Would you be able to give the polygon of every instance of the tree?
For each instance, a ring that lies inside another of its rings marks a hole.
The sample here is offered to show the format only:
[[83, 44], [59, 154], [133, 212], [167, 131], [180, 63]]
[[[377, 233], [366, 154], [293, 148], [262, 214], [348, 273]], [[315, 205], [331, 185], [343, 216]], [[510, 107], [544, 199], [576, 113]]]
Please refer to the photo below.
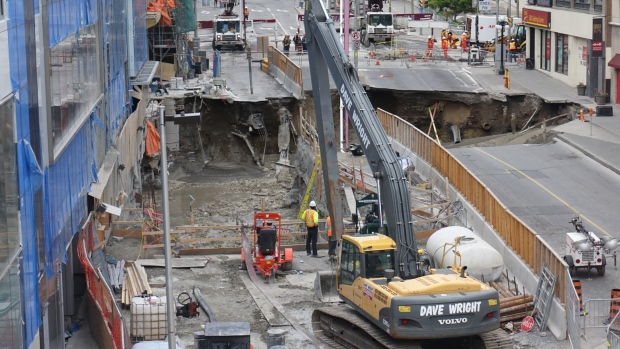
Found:
[[443, 11], [446, 17], [452, 17], [453, 21], [456, 21], [457, 14], [464, 13], [475, 12], [475, 10], [472, 6], [472, 0], [429, 0], [428, 4], [430, 7], [440, 11]]

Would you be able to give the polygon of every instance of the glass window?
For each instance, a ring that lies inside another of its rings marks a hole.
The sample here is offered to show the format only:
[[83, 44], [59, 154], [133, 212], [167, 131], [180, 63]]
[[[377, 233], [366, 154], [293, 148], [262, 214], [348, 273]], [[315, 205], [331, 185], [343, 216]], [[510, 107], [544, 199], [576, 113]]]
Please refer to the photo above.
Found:
[[19, 249], [20, 243], [19, 238], [18, 209], [19, 205], [16, 150], [14, 124], [15, 116], [13, 99], [12, 98], [0, 105], [0, 216], [0, 272], [4, 271], [8, 266], [9, 258]]
[[392, 15], [390, 14], [372, 14], [374, 15], [369, 15], [368, 21], [371, 26], [376, 26], [381, 25], [388, 26], [392, 25]]
[[574, 0], [574, 8], [576, 9], [580, 9], [589, 10], [590, 8], [590, 0]]
[[52, 134], [53, 144], [55, 148], [65, 140], [69, 139], [77, 130], [75, 126], [80, 125], [91, 112], [97, 100], [102, 95], [102, 88], [100, 76], [100, 61], [98, 45], [100, 41], [96, 23], [83, 28], [76, 34], [70, 36], [51, 48], [50, 57], [52, 113]]
[[355, 245], [350, 242], [345, 240], [343, 242], [341, 255], [340, 262], [340, 283], [348, 285], [351, 285], [355, 279], [360, 275], [360, 255], [359, 251]]
[[603, 4], [603, 0], [594, 0], [594, 10], [600, 12], [602, 12]]
[[0, 338], [2, 339], [0, 343], [0, 348], [20, 349], [23, 347], [22, 340], [22, 321], [20, 295], [20, 285], [18, 263], [16, 259], [6, 274], [0, 282], [0, 303], [2, 306], [0, 313]]
[[5, 6], [4, 0], [0, 0], [0, 20], [4, 19], [6, 14], [5, 15], [6, 8], [6, 4]]
[[384, 278], [384, 271], [387, 269], [394, 269], [394, 250], [386, 250], [384, 251], [377, 251], [369, 252], [365, 254], [366, 262], [366, 277], [371, 278]]
[[555, 0], [555, 6], [558, 7], [566, 7], [570, 8], [571, 6], [571, 1], [569, 0]]
[[541, 69], [545, 70], [550, 71], [551, 65], [551, 31], [541, 31], [540, 49], [541, 51], [540, 55], [541, 59], [540, 64]]
[[562, 74], [568, 75], [568, 36], [561, 34], [556, 34], [556, 67], [555, 71]]

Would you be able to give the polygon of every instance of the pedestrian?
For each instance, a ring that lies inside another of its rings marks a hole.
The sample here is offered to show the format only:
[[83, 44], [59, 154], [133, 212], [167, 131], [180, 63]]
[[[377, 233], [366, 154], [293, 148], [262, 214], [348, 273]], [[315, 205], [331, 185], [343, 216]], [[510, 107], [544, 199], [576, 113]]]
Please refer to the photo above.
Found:
[[249, 16], [249, 10], [247, 6], [246, 6], [244, 10], [244, 20], [248, 20]]
[[428, 37], [427, 44], [427, 48], [426, 57], [432, 57], [433, 47], [434, 49], [434, 44], [436, 41], [430, 34]]
[[307, 52], [307, 38], [305, 33], [304, 32], [302, 39], [302, 50], [304, 53]]
[[297, 52], [298, 56], [299, 55], [302, 49], [301, 42], [302, 41], [300, 35], [299, 37], [299, 33], [296, 33], [296, 34], [293, 39], [294, 45], [295, 43], [295, 48]]
[[316, 209], [316, 204], [314, 200], [309, 203], [310, 207], [304, 211], [301, 218], [305, 221], [307, 229], [306, 247], [307, 255], [314, 257], [318, 257], [317, 249], [316, 245], [318, 236], [318, 225], [319, 215]]
[[289, 52], [290, 48], [291, 40], [289, 35], [286, 35], [282, 42], [284, 50], [284, 52], [287, 57], [289, 56]]
[[442, 48], [444, 55], [444, 59], [447, 59], [448, 55], [448, 51], [449, 47], [448, 39], [447, 38], [443, 38], [445, 39], [442, 39]]
[[219, 0], [213, 0], [213, 6], [216, 7], [217, 7], [218, 1]]
[[517, 50], [516, 43], [515, 39], [511, 39], [509, 46], [510, 56], [510, 62], [516, 61]]

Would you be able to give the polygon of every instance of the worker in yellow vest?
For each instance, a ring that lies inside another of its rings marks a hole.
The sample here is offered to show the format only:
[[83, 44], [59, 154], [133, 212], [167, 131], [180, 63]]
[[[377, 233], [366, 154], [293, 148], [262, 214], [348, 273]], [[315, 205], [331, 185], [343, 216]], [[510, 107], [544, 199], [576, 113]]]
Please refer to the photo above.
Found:
[[307, 229], [306, 247], [307, 255], [314, 257], [318, 257], [317, 249], [318, 227], [319, 215], [316, 209], [316, 204], [314, 200], [309, 203], [310, 207], [303, 212], [301, 219], [305, 221]]

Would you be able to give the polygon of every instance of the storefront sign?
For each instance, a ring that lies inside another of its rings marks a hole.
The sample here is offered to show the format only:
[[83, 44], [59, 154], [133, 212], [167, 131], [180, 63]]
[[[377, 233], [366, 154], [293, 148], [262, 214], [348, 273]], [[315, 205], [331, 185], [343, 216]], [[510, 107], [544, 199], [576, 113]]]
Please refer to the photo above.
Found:
[[434, 14], [430, 13], [414, 13], [412, 14], [393, 14], [393, 17], [398, 18], [408, 18], [412, 20], [418, 21], [419, 20], [432, 20]]
[[537, 0], [537, 5], [540, 6], [547, 7], [551, 7], [552, 5], [551, 0]]
[[593, 18], [592, 35], [592, 57], [603, 57], [603, 37], [602, 33], [603, 29], [603, 20], [603, 17]]
[[551, 18], [551, 13], [549, 12], [542, 11], [524, 8], [522, 12], [522, 18], [524, 24], [534, 26], [546, 28], [550, 28]]

